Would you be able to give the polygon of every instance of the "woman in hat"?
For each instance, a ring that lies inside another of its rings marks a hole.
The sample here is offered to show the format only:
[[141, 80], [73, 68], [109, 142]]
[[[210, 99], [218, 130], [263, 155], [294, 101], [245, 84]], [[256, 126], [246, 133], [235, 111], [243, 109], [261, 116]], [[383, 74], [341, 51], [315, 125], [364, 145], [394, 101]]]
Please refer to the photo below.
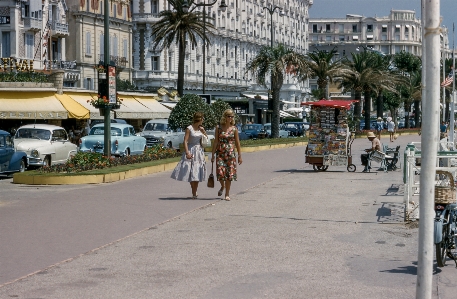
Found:
[[378, 138], [376, 138], [375, 134], [372, 132], [368, 132], [367, 135], [368, 140], [370, 140], [372, 144], [372, 147], [368, 149], [364, 149], [366, 153], [361, 155], [361, 160], [363, 167], [364, 165], [364, 170], [361, 172], [367, 172], [369, 168], [368, 164], [368, 160], [370, 153], [377, 150], [377, 151], [381, 151], [381, 144]]
[[380, 141], [381, 138], [381, 133], [383, 129], [384, 124], [383, 123], [383, 119], [380, 117], [377, 118], [377, 123], [375, 124], [376, 136]]

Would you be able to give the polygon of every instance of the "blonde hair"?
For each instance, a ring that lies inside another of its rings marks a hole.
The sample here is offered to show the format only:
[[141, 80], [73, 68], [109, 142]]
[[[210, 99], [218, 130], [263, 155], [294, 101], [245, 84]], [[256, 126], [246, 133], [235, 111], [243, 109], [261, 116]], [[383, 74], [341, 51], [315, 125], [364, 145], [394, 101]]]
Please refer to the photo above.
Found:
[[201, 112], [196, 112], [195, 114], [194, 112], [193, 119], [193, 123], [196, 123], [202, 120], [203, 118], [203, 113]]
[[235, 115], [232, 109], [228, 109], [223, 112], [220, 122], [221, 125], [225, 125], [226, 123], [227, 116], [234, 116], [231, 120], [230, 123], [230, 125], [235, 125], [235, 119]]

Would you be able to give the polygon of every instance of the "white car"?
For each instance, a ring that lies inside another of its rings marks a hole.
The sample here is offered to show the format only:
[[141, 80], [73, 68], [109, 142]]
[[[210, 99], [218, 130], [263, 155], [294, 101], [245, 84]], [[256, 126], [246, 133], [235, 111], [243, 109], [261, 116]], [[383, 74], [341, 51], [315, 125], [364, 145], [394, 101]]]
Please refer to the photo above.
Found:
[[142, 132], [141, 132], [136, 135], [143, 136], [146, 140], [146, 145], [149, 147], [159, 144], [171, 148], [179, 149], [179, 146], [182, 142], [183, 144], [185, 132], [181, 131], [172, 131], [169, 127], [168, 123], [168, 119], [154, 119], [147, 122]]
[[69, 141], [66, 131], [62, 127], [44, 124], [32, 124], [22, 126], [18, 129], [14, 137], [14, 147], [16, 151], [22, 151], [26, 152], [29, 166], [33, 166], [37, 167], [65, 163], [69, 158], [77, 153], [77, 146]]

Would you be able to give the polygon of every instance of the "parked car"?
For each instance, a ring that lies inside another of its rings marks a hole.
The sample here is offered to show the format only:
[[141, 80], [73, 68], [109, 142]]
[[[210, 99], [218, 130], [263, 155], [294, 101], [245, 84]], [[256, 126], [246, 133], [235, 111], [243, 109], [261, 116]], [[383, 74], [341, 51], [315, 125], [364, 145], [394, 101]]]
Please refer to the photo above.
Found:
[[[102, 119], [94, 119], [96, 120], [91, 120], [90, 126], [91, 128], [97, 124], [104, 124], [104, 120]], [[110, 119], [110, 122], [113, 123], [118, 123], [127, 124], [127, 122], [123, 119]]]
[[305, 131], [308, 131], [310, 127], [310, 122], [303, 122], [303, 127]]
[[[375, 130], [377, 121], [376, 119], [374, 120], [370, 120], [370, 130]], [[360, 119], [360, 130], [365, 130], [365, 119], [363, 118], [364, 119]]]
[[[405, 121], [404, 119], [399, 121], [398, 122], [398, 128], [400, 129], [405, 128]], [[414, 119], [409, 119], [410, 128], [415, 128], [415, 123]]]
[[[133, 127], [129, 124], [113, 123], [111, 125], [111, 154], [118, 157], [123, 156], [142, 154], [146, 147], [146, 138], [139, 136], [137, 136]], [[79, 150], [83, 152], [93, 152], [104, 153], [104, 124], [96, 124], [90, 131], [89, 135], [81, 138], [79, 144]]]
[[9, 175], [15, 172], [22, 172], [26, 169], [27, 165], [27, 154], [22, 151], [15, 151], [13, 143], [13, 139], [9, 133], [0, 129], [0, 175]]
[[21, 127], [17, 130], [14, 139], [14, 147], [16, 151], [24, 151], [27, 155], [28, 161], [28, 165], [34, 167], [46, 166], [64, 163], [77, 152], [77, 146], [70, 142], [67, 133], [63, 127], [45, 124], [29, 124]]
[[[283, 125], [281, 123], [279, 131], [279, 138], [287, 138], [289, 135], [288, 131], [287, 131], [283, 129]], [[266, 133], [266, 137], [268, 138], [271, 137], [271, 123], [268, 123], [264, 124], [264, 129]]]
[[146, 139], [146, 143], [148, 147], [155, 146], [153, 145], [161, 144], [166, 147], [171, 148], [179, 149], [179, 146], [182, 142], [183, 144], [185, 132], [181, 130], [174, 131], [170, 129], [168, 123], [168, 119], [154, 119], [147, 122], [142, 132], [137, 135], [145, 137]]
[[243, 132], [247, 135], [249, 139], [255, 139], [259, 137], [259, 134], [263, 128], [263, 125], [261, 124], [246, 124], [242, 126], [242, 132]]
[[302, 122], [286, 122], [282, 125], [284, 126], [283, 129], [289, 132], [289, 136], [303, 136], [304, 134], [304, 123]]

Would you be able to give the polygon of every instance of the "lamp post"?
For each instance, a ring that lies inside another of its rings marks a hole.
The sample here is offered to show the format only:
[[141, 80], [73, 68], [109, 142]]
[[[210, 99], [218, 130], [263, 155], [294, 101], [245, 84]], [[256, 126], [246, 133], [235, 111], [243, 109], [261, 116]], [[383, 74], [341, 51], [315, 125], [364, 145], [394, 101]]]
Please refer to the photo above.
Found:
[[[203, 45], [202, 53], [203, 55], [203, 66], [202, 70], [203, 74], [202, 82], [203, 86], [202, 89], [202, 93], [205, 94], [206, 89], [205, 87], [206, 83], [205, 79], [206, 73], [206, 39], [205, 41], [206, 35], [206, 7], [209, 7], [214, 5], [217, 1], [218, 0], [214, 0], [213, 2], [207, 4], [205, 0], [204, 1], [203, 3], [195, 4], [195, 5], [194, 9], [201, 6], [203, 7], [203, 34], [204, 32]], [[189, 5], [187, 0], [184, 0], [183, 6], [183, 10], [186, 14], [189, 10]], [[222, 11], [225, 11], [227, 7], [225, 0], [221, 0], [221, 3], [219, 7]]]
[[[109, 91], [108, 82], [108, 67], [110, 63], [109, 42], [109, 18], [110, 6], [109, 1], [105, 1], [104, 14], [104, 62], [106, 77], [106, 96], [108, 96]], [[104, 110], [105, 108], [104, 115], [104, 155], [110, 158], [111, 154], [111, 122], [110, 117], [111, 105], [105, 105]]]

